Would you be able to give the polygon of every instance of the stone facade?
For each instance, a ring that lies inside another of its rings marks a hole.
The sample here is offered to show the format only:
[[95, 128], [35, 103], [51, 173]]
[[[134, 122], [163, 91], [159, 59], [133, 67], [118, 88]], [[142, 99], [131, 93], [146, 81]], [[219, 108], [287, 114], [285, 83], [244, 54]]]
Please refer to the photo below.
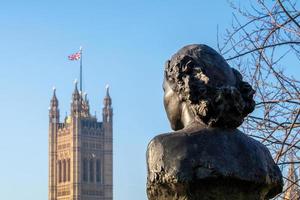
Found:
[[49, 189], [48, 200], [112, 200], [113, 196], [112, 192], [113, 188], [113, 162], [112, 158], [113, 146], [112, 142], [113, 136], [113, 110], [111, 106], [111, 99], [109, 95], [109, 88], [107, 87], [103, 110], [103, 121], [99, 122], [96, 116], [91, 115], [89, 109], [89, 102], [86, 96], [84, 98], [78, 90], [76, 85], [72, 96], [71, 109], [71, 114], [65, 118], [63, 122], [60, 122], [60, 116], [57, 97], [55, 91], [51, 100], [49, 111]]

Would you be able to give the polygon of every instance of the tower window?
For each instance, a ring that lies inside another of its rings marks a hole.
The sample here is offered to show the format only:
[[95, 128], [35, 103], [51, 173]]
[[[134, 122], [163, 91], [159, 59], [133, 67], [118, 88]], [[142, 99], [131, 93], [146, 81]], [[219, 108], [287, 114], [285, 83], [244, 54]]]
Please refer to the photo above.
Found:
[[98, 183], [101, 182], [101, 170], [100, 161], [99, 158], [96, 162], [96, 180]]
[[86, 159], [83, 159], [83, 181], [87, 181], [88, 177], [88, 163]]
[[70, 172], [71, 174], [70, 165], [70, 160], [69, 158], [67, 162], [68, 170], [68, 174], [67, 181], [70, 181]]
[[63, 160], [63, 182], [66, 182], [66, 160]]
[[94, 163], [93, 159], [91, 159], [89, 164], [90, 164], [89, 168], [90, 166], [90, 176], [89, 179], [90, 177], [90, 182], [94, 182]]
[[61, 161], [58, 161], [58, 168], [57, 166], [58, 170], [58, 181], [59, 183], [62, 182], [62, 173], [61, 175], [62, 171], [62, 168]]

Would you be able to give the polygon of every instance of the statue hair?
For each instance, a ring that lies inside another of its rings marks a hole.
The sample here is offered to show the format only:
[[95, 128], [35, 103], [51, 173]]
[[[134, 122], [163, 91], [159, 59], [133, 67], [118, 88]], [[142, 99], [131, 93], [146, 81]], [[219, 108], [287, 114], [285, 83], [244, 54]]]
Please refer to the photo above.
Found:
[[194, 45], [189, 45], [182, 48], [167, 61], [165, 67], [165, 78], [169, 83], [174, 91], [179, 95], [180, 100], [186, 102], [194, 116], [210, 127], [218, 127], [235, 128], [242, 124], [245, 117], [254, 110], [255, 104], [253, 97], [255, 92], [248, 82], [243, 81], [242, 76], [239, 71], [230, 67], [223, 57], [210, 47], [203, 45], [196, 44]]

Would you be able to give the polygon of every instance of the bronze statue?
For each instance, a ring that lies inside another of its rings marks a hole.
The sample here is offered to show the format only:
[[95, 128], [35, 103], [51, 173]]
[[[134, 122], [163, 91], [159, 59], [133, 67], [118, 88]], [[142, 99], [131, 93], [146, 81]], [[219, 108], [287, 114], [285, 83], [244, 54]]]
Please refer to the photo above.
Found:
[[236, 70], [230, 67], [221, 55], [211, 48], [205, 45], [188, 45], [180, 50], [167, 61], [165, 66], [163, 87], [164, 91], [164, 104], [169, 121], [174, 132], [156, 136], [148, 145], [147, 154], [148, 177], [147, 182], [147, 192], [149, 200], [208, 200], [218, 199], [231, 200], [235, 199], [256, 200], [270, 198], [282, 191], [282, 175], [266, 147], [235, 128], [241, 125], [245, 117], [254, 110], [255, 104], [253, 99], [254, 91], [248, 83], [242, 80], [242, 75]]

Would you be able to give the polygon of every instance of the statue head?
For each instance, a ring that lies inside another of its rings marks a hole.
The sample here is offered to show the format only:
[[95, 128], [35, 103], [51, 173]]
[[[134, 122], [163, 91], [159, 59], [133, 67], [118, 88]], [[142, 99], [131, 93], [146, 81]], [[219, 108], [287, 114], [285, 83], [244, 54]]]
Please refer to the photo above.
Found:
[[236, 128], [241, 124], [246, 116], [254, 110], [255, 104], [253, 99], [254, 91], [248, 83], [242, 80], [242, 76], [237, 70], [230, 67], [222, 56], [208, 46], [195, 44], [186, 46], [181, 49], [166, 62], [165, 69], [165, 74], [163, 87], [165, 92], [164, 99], [164, 104], [172, 129], [177, 130], [184, 128], [192, 122], [197, 122], [208, 127], [213, 127]]

